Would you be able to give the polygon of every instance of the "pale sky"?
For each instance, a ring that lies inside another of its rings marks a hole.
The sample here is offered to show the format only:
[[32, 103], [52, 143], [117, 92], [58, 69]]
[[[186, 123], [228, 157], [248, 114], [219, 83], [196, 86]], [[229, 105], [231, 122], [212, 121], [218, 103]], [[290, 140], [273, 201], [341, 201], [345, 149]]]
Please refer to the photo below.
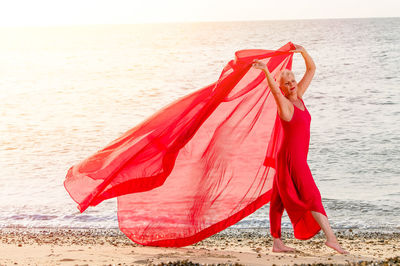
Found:
[[272, 20], [301, 19], [328, 18], [388, 17], [400, 17], [400, 0], [277, 0], [200, 0], [194, 1], [186, 0], [75, 0], [0, 0], [0, 27], [15, 26], [46, 26], [69, 25], [102, 24], [123, 24], [165, 22], [214, 21]]

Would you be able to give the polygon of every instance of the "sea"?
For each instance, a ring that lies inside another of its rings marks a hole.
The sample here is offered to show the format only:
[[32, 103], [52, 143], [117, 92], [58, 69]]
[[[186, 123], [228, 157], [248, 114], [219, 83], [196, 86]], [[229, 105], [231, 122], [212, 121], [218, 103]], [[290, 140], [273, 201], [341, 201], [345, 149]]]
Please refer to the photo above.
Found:
[[[396, 232], [400, 230], [400, 18], [366, 18], [258, 21], [199, 22], [146, 24], [0, 28], [0, 228], [88, 228], [105, 229], [118, 228], [116, 199], [110, 199], [81, 213], [62, 185], [68, 168], [89, 156], [172, 101], [215, 82], [226, 64], [233, 59], [235, 51], [246, 49], [277, 49], [290, 41], [303, 46], [312, 57], [317, 67], [314, 78], [303, 98], [312, 118], [308, 162], [333, 229]], [[269, 229], [269, 203], [231, 227], [238, 229]], [[305, 71], [305, 63], [300, 53], [294, 55], [293, 69], [298, 82]], [[290, 221], [285, 212], [282, 223], [283, 230], [292, 230]]]

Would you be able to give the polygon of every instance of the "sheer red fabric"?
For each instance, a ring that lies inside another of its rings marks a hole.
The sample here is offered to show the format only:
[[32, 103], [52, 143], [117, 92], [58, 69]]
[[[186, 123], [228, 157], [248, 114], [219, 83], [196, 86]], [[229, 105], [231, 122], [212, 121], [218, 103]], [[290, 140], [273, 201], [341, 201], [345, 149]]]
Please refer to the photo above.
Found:
[[253, 60], [258, 59], [267, 64], [269, 70], [275, 78], [284, 68], [291, 69], [293, 53], [287, 51], [296, 48], [290, 42], [276, 50], [250, 49], [236, 51], [234, 60], [228, 62], [216, 82], [176, 100], [111, 142], [105, 147], [69, 169], [64, 184], [66, 189], [74, 201], [78, 203], [78, 208], [82, 213], [90, 206], [95, 206], [106, 199], [118, 197], [118, 219], [120, 230], [133, 241], [143, 245], [176, 247], [190, 245], [210, 236], [236, 223], [270, 201], [275, 169], [276, 154], [281, 140], [281, 127], [278, 120], [276, 103], [270, 90], [264, 72], [252, 67]]

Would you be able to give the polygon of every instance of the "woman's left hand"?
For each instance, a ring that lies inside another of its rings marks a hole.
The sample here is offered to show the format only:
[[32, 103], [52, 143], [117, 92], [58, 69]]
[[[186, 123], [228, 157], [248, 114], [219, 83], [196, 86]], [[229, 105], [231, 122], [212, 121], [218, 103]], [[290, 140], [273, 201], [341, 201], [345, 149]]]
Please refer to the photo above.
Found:
[[254, 68], [263, 70], [266, 69], [266, 64], [261, 61], [260, 61], [256, 59], [254, 59], [252, 65]]
[[303, 46], [295, 44], [292, 45], [294, 45], [296, 49], [294, 50], [290, 50], [289, 52], [299, 53], [300, 51], [300, 53], [305, 52], [305, 50]]

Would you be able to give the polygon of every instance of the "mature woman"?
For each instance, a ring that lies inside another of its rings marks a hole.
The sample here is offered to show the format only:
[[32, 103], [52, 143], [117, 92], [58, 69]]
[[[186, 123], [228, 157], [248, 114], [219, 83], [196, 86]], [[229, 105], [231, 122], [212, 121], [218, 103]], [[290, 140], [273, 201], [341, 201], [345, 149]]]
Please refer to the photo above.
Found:
[[270, 208], [270, 229], [273, 240], [273, 252], [288, 252], [296, 250], [286, 246], [281, 239], [281, 217], [285, 208], [294, 228], [294, 234], [296, 238], [305, 240], [312, 237], [322, 229], [327, 238], [326, 245], [340, 253], [348, 253], [339, 244], [331, 228], [322, 203], [320, 193], [314, 181], [307, 162], [310, 134], [310, 125], [311, 117], [304, 103], [302, 98], [314, 75], [316, 67], [312, 59], [305, 49], [299, 45], [295, 45], [296, 49], [290, 52], [300, 52], [304, 58], [307, 69], [301, 81], [297, 84], [293, 72], [286, 69], [280, 73], [279, 86], [275, 81], [265, 64], [255, 59], [252, 67], [263, 70], [266, 75], [269, 87], [277, 104], [279, 117], [283, 130], [283, 140], [278, 152], [276, 166], [277, 173], [274, 178]]

